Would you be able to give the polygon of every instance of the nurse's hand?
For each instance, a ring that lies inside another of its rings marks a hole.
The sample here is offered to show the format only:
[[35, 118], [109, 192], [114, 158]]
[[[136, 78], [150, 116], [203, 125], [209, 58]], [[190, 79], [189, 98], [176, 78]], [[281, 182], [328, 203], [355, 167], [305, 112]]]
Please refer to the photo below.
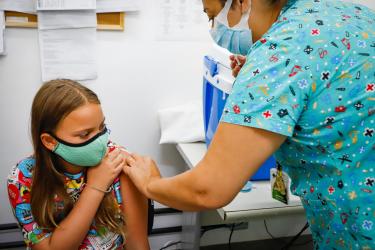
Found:
[[230, 64], [232, 70], [232, 74], [234, 77], [238, 77], [237, 76], [242, 67], [245, 63], [246, 61], [246, 57], [241, 55], [231, 55], [230, 58], [231, 63]]
[[135, 154], [131, 154], [131, 157], [126, 157], [126, 163], [123, 170], [130, 178], [133, 182], [136, 187], [146, 196], [150, 198], [150, 195], [147, 190], [148, 185], [154, 180], [160, 179], [161, 177], [159, 170], [156, 164], [150, 157], [146, 157]]

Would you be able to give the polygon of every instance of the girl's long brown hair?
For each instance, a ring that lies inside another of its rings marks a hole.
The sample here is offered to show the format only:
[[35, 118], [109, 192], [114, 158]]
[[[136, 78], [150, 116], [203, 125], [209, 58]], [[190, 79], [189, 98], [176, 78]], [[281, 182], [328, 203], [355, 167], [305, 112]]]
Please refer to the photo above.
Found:
[[[65, 216], [69, 213], [73, 206], [73, 201], [67, 193], [64, 184], [64, 170], [56, 155], [45, 147], [42, 143], [40, 137], [42, 133], [54, 132], [60, 121], [77, 108], [88, 103], [100, 104], [98, 97], [94, 92], [82, 85], [74, 81], [62, 79], [60, 80], [53, 80], [44, 84], [37, 93], [32, 104], [31, 117], [31, 132], [36, 164], [33, 171], [33, 180], [31, 190], [31, 208], [34, 219], [40, 227], [52, 230], [57, 227], [61, 219], [56, 212], [55, 199], [56, 194], [64, 203], [64, 208], [63, 213]], [[112, 194], [107, 194], [104, 198], [95, 216], [95, 222], [97, 227], [104, 227], [113, 232], [118, 233], [124, 236], [123, 217], [116, 204]]]

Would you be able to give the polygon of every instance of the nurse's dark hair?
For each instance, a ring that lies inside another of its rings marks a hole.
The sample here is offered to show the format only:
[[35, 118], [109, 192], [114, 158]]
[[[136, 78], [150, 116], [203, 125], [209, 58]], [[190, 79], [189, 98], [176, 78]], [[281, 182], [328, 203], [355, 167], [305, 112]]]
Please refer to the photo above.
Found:
[[[75, 81], [64, 79], [60, 79], [47, 82], [39, 89], [33, 101], [31, 112], [31, 133], [33, 145], [35, 161], [35, 166], [33, 170], [33, 179], [30, 193], [31, 199], [31, 207], [33, 218], [40, 227], [49, 231], [53, 231], [63, 219], [61, 213], [66, 217], [73, 207], [74, 203], [73, 198], [69, 196], [66, 190], [64, 182], [64, 169], [58, 156], [45, 147], [42, 142], [40, 137], [42, 133], [46, 133], [55, 132], [58, 125], [63, 119], [73, 111], [82, 106], [89, 103], [100, 104], [98, 97], [94, 92]], [[124, 225], [122, 213], [115, 202], [113, 194], [106, 194], [95, 216], [95, 223], [99, 228], [104, 227], [113, 232], [118, 233], [124, 236]], [[57, 211], [56, 197], [64, 203], [62, 211]]]
[[279, 0], [265, 0], [270, 4], [268, 5], [273, 5], [281, 1]]

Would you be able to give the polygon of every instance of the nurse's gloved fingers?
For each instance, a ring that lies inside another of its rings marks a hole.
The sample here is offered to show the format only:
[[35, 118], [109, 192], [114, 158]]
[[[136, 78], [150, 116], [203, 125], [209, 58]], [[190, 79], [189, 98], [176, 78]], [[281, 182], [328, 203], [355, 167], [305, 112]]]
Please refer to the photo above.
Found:
[[135, 158], [134, 157], [133, 155], [132, 157], [128, 157], [125, 159], [125, 163], [131, 167], [136, 165], [136, 161], [137, 162]]
[[119, 149], [121, 154], [122, 155], [124, 160], [129, 157], [132, 157], [131, 153], [129, 151], [123, 150], [121, 148]]
[[230, 66], [232, 70], [237, 66], [237, 62], [235, 61], [231, 61]]
[[232, 55], [229, 57], [230, 61], [230, 66], [232, 70], [235, 70], [236, 67], [240, 67], [240, 68], [244, 65], [246, 61], [246, 57], [241, 55]]
[[242, 67], [236, 66], [232, 71], [232, 75], [235, 77], [237, 77], [238, 74], [241, 68]]
[[236, 55], [236, 60], [238, 65], [241, 66], [245, 64], [246, 62], [246, 57], [241, 55]]
[[230, 61], [230, 65], [231, 69], [235, 69], [234, 68], [237, 64], [236, 60], [235, 55], [232, 55], [229, 57]]
[[132, 153], [131, 155], [133, 159], [137, 162], [141, 162], [139, 161], [143, 162], [144, 161], [144, 157], [135, 153]]

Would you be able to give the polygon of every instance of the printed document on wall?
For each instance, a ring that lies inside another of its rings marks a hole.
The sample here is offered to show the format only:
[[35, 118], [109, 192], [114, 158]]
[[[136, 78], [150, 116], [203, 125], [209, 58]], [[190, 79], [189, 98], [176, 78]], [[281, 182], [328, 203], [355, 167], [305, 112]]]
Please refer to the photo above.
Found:
[[74, 80], [89, 80], [97, 78], [96, 51], [95, 47], [96, 43], [96, 28], [81, 28], [77, 29], [63, 29], [41, 30], [39, 31], [39, 35], [42, 70], [42, 77], [43, 81], [46, 81], [58, 78], [66, 78]]
[[97, 20], [96, 15], [94, 10], [66, 10], [62, 11], [38, 11], [38, 26], [39, 30], [54, 29], [80, 28], [97, 28]]
[[36, 0], [0, 0], [0, 10], [14, 11], [28, 13], [36, 13]]
[[155, 36], [156, 40], [170, 40], [183, 41], [206, 40], [209, 35], [209, 28], [207, 15], [203, 11], [203, 7], [202, 0], [154, 0], [155, 8], [154, 25], [155, 23]]
[[5, 52], [4, 35], [5, 29], [5, 20], [4, 11], [0, 11], [0, 55], [3, 55]]
[[96, 9], [96, 0], [37, 0], [37, 10], [75, 10], [92, 9]]
[[138, 11], [139, 9], [139, 0], [97, 0], [96, 4], [97, 4], [96, 8], [97, 7], [96, 11], [97, 13], [116, 12], [123, 12]]

